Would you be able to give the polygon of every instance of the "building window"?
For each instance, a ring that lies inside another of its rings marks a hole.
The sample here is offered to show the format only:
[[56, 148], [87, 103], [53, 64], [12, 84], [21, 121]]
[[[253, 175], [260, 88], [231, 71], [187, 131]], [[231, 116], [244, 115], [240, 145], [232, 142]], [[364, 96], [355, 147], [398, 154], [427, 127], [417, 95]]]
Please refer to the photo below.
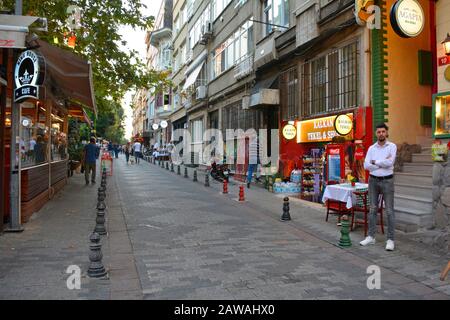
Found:
[[300, 87], [301, 97], [301, 116], [306, 116], [336, 111], [344, 109], [353, 108], [357, 106], [359, 97], [359, 61], [358, 42], [354, 43], [307, 62], [302, 65], [301, 70], [302, 75]]
[[210, 20], [210, 6], [209, 3], [203, 11], [201, 15], [197, 20], [192, 28], [189, 32], [189, 45], [191, 49], [198, 43], [201, 38], [201, 36], [202, 26], [206, 25]]
[[213, 20], [216, 20], [220, 15], [232, 1], [233, 0], [213, 0], [212, 3]]
[[202, 143], [203, 139], [203, 121], [201, 120], [194, 120], [196, 121], [192, 121], [192, 135], [193, 143]]
[[280, 104], [281, 114], [282, 120], [293, 120], [298, 119], [298, 77], [297, 68], [292, 68], [280, 74]]
[[177, 15], [174, 20], [174, 38], [177, 35], [180, 29], [180, 17], [181, 16]]
[[432, 123], [433, 127], [433, 137], [438, 138], [445, 138], [450, 137], [450, 92], [443, 92], [433, 95], [434, 119]]
[[265, 31], [265, 35], [269, 34], [273, 30], [276, 25], [287, 27], [289, 26], [289, 0], [264, 0], [263, 7], [263, 20], [266, 24]]
[[213, 51], [212, 66], [212, 78], [214, 78], [233, 66], [240, 61], [248, 56], [253, 49], [253, 22], [248, 21], [239, 28], [225, 41]]

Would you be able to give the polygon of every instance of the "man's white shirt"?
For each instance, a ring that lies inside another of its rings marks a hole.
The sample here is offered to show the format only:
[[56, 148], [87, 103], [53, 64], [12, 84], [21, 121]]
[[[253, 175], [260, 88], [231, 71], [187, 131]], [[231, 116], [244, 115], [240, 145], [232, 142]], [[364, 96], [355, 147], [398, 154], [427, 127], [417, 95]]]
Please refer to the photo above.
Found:
[[141, 150], [141, 143], [137, 142], [135, 143], [134, 143], [133, 147], [135, 152], [140, 152]]
[[[388, 176], [393, 174], [395, 161], [396, 157], [397, 149], [396, 145], [391, 142], [387, 141], [382, 147], [378, 142], [369, 147], [364, 163], [364, 168], [370, 172], [370, 174], [379, 177]], [[375, 165], [370, 162], [375, 159]]]

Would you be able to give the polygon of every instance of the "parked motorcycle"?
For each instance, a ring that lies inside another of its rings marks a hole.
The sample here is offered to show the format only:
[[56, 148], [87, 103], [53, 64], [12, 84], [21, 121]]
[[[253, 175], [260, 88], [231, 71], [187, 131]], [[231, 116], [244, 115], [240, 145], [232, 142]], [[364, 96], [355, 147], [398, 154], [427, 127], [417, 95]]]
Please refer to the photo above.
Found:
[[231, 172], [227, 164], [218, 164], [214, 161], [211, 165], [211, 168], [210, 173], [212, 177], [213, 178], [218, 181], [223, 182], [224, 180], [229, 181], [229, 177], [231, 176]]

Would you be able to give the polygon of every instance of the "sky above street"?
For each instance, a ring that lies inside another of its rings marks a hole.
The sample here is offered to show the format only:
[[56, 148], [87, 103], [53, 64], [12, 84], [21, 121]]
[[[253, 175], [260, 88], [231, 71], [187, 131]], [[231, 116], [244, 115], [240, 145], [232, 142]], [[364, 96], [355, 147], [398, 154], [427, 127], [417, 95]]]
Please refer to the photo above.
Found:
[[[123, 39], [127, 41], [127, 46], [122, 48], [124, 51], [133, 49], [139, 52], [142, 59], [145, 61], [146, 54], [145, 35], [146, 31], [141, 29], [135, 29], [128, 27], [124, 26], [120, 28], [120, 32], [123, 37]], [[126, 117], [125, 122], [125, 138], [129, 139], [132, 134], [132, 118], [131, 99], [133, 92], [128, 92], [124, 98], [122, 103], [125, 113]], [[147, 7], [143, 13], [148, 16], [152, 15], [156, 17], [158, 13], [162, 0], [141, 0]]]

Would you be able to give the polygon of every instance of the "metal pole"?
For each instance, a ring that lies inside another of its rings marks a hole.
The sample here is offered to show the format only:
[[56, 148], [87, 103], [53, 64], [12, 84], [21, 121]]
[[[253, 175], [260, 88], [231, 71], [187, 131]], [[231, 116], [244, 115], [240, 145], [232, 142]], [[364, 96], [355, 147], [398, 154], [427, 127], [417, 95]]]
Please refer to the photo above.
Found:
[[[20, 131], [21, 105], [14, 102], [14, 96], [13, 98], [11, 112], [11, 127], [10, 160], [11, 168], [10, 177], [10, 227], [4, 231], [13, 232], [20, 232], [24, 230], [21, 224], [21, 197], [20, 193], [21, 189], [20, 181], [21, 174]], [[22, 15], [22, 0], [16, 0], [15, 7], [15, 15]], [[18, 54], [17, 49], [14, 49], [13, 54], [13, 63], [15, 64]], [[13, 87], [15, 90], [15, 81], [13, 81]]]
[[[11, 166], [10, 179], [10, 227], [4, 231], [13, 232], [20, 232], [24, 230], [21, 224], [21, 196], [20, 192], [21, 186], [21, 171], [20, 132], [21, 104], [12, 102], [11, 115], [11, 125], [10, 162]], [[14, 63], [17, 59], [17, 53], [14, 49], [13, 58]]]
[[[0, 190], [5, 190], [5, 135], [6, 137], [5, 128], [6, 113], [7, 91], [7, 85], [3, 86], [0, 84], [1, 93], [0, 94]], [[3, 230], [3, 223], [5, 206], [5, 202], [6, 192], [1, 192], [0, 199], [0, 232], [4, 231]], [[5, 78], [7, 81], [8, 53], [9, 49], [2, 49], [2, 63], [5, 69]]]

